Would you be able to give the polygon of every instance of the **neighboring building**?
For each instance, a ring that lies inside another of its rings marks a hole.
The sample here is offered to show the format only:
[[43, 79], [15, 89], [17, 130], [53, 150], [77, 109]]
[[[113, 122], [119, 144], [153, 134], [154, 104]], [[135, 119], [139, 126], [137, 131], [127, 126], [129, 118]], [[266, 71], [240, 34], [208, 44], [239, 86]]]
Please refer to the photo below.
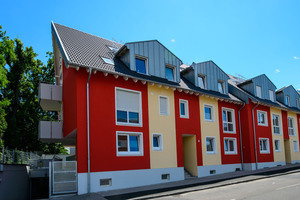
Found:
[[[292, 109], [276, 101], [275, 85], [264, 75], [239, 83], [239, 80], [229, 76], [212, 61], [194, 63], [190, 66], [184, 65], [182, 61], [163, 45], [156, 40], [126, 43], [124, 45], [57, 24], [52, 23], [52, 32], [56, 85], [40, 84], [40, 103], [43, 109], [57, 111], [59, 115], [59, 122], [40, 122], [40, 137], [43, 142], [60, 141], [67, 145], [76, 147], [78, 182], [78, 194], [133, 187], [182, 180], [191, 176], [200, 177], [241, 170], [254, 170], [257, 162], [259, 168], [286, 164], [286, 156], [284, 145], [285, 133], [284, 114], [298, 121], [300, 110]], [[289, 151], [299, 141], [298, 126], [294, 124], [295, 135], [291, 136]], [[299, 153], [290, 154], [291, 163], [298, 162]], [[273, 140], [276, 144], [273, 149]], [[279, 144], [282, 150], [277, 149]]]

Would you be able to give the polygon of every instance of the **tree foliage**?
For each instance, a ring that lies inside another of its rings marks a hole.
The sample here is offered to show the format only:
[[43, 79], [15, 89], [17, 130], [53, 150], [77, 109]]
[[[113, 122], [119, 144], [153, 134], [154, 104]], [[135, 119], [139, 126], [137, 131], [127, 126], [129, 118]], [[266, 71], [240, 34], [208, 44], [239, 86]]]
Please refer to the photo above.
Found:
[[57, 113], [44, 111], [41, 108], [38, 101], [38, 88], [40, 82], [46, 82], [52, 84], [55, 82], [55, 78], [53, 54], [51, 52], [47, 52], [48, 62], [45, 66], [40, 59], [36, 59], [37, 55], [34, 51], [32, 47], [24, 47], [24, 46], [20, 39], [11, 39], [5, 35], [6, 33], [1, 31], [1, 37], [0, 46], [1, 48], [0, 55], [1, 70], [5, 72], [0, 77], [0, 86], [1, 84], [1, 78], [4, 77], [3, 83], [1, 87], [1, 91], [2, 99], [11, 102], [3, 106], [5, 113], [2, 115], [0, 106], [0, 121], [4, 115], [8, 127], [3, 126], [3, 130], [5, 130], [3, 137], [4, 145], [9, 148], [16, 148], [29, 151], [43, 151], [49, 153], [58, 153], [64, 149], [61, 144], [42, 144], [38, 139], [38, 124], [40, 120], [55, 120], [57, 117]]

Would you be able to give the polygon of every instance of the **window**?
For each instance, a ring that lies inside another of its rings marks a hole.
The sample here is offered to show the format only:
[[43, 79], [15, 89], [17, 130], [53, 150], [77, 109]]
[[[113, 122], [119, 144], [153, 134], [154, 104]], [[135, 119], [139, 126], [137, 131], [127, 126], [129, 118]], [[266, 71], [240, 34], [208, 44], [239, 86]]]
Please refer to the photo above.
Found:
[[268, 125], [267, 118], [267, 112], [263, 111], [257, 111], [257, 117], [258, 125], [266, 126]]
[[119, 49], [115, 47], [107, 46], [112, 52], [116, 53]]
[[262, 98], [262, 88], [260, 86], [256, 86], [256, 96], [260, 98]]
[[143, 144], [142, 133], [124, 132], [117, 132], [117, 154], [118, 156], [127, 155], [143, 155]]
[[225, 154], [237, 154], [237, 150], [236, 139], [234, 138], [224, 138], [224, 144]]
[[276, 134], [281, 134], [280, 125], [279, 123], [280, 121], [279, 115], [274, 114], [272, 115], [273, 127], [273, 133]]
[[275, 153], [276, 152], [281, 152], [281, 144], [279, 139], [275, 139], [274, 142]]
[[294, 152], [299, 152], [299, 148], [298, 141], [297, 140], [293, 140], [293, 146]]
[[188, 102], [189, 101], [180, 99], [179, 101], [180, 109], [180, 117], [183, 118], [189, 118], [189, 113]]
[[261, 153], [270, 153], [269, 144], [269, 139], [265, 138], [259, 138], [260, 152]]
[[207, 105], [204, 106], [205, 121], [213, 121], [214, 119], [213, 110], [213, 106]]
[[174, 67], [170, 66], [166, 66], [165, 69], [165, 71], [166, 79], [170, 81], [174, 81], [175, 80], [174, 75]]
[[160, 115], [169, 115], [169, 101], [168, 97], [160, 96], [159, 97], [159, 109]]
[[272, 102], [276, 101], [274, 99], [274, 92], [271, 90], [269, 90], [269, 98]]
[[206, 80], [205, 76], [199, 75], [198, 78], [198, 84], [200, 88], [205, 89], [206, 87]]
[[138, 73], [147, 74], [147, 59], [143, 58], [138, 57], [140, 58], [135, 58], [136, 68], [136, 70]]
[[287, 94], [285, 97], [285, 104], [289, 106], [290, 106], [290, 98]]
[[115, 65], [114, 64], [114, 63], [111, 59], [103, 57], [101, 57], [103, 61], [107, 64]]
[[299, 103], [299, 99], [296, 99], [296, 107], [299, 108], [300, 108], [299, 105], [300, 107]]
[[142, 114], [141, 109], [141, 93], [136, 91], [131, 90], [127, 90], [119, 88], [116, 88], [116, 118], [117, 124], [122, 125], [141, 125], [141, 118]]
[[207, 154], [215, 154], [216, 152], [216, 148], [215, 139], [216, 141], [215, 137], [206, 137], [206, 150]]
[[229, 133], [235, 133], [235, 121], [234, 110], [230, 109], [223, 108], [222, 110], [223, 116], [223, 131]]
[[152, 141], [153, 147], [153, 151], [162, 151], [163, 149], [163, 138], [162, 134], [158, 134], [154, 133], [156, 134], [152, 134]]
[[294, 136], [295, 135], [295, 131], [294, 126], [295, 128], [294, 123], [294, 118], [288, 117], [288, 131], [290, 136]]
[[224, 82], [220, 81], [218, 81], [218, 90], [219, 92], [224, 94], [225, 93], [225, 89], [224, 84], [225, 86]]

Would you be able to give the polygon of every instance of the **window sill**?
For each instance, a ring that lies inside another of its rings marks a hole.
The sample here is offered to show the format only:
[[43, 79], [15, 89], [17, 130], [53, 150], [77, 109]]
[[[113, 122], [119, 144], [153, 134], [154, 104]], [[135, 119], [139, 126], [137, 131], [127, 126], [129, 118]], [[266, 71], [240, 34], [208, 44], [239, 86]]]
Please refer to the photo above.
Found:
[[206, 122], [214, 122], [214, 120], [211, 120], [205, 119]]
[[134, 156], [143, 156], [143, 154], [141, 152], [137, 153], [122, 153], [118, 152], [117, 155], [118, 156], [122, 157], [127, 156], [131, 156], [129, 157]]
[[264, 152], [260, 151], [260, 154], [270, 154], [269, 150], [268, 152]]
[[180, 118], [189, 119], [189, 116], [186, 116], [180, 115]]
[[159, 148], [157, 148], [153, 147], [152, 151], [161, 151], [162, 153], [163, 149]]
[[142, 124], [128, 123], [117, 122], [116, 125], [123, 126], [129, 126], [142, 127]]
[[214, 152], [205, 152], [209, 155], [216, 155], [218, 153]]
[[263, 126], [267, 127], [269, 125], [267, 124], [262, 124], [258, 123], [258, 126]]
[[280, 150], [275, 150], [274, 152], [278, 153], [282, 152]]
[[237, 155], [237, 152], [225, 152], [225, 155]]
[[227, 131], [223, 131], [223, 133], [234, 134], [236, 134], [236, 131], [231, 132]]

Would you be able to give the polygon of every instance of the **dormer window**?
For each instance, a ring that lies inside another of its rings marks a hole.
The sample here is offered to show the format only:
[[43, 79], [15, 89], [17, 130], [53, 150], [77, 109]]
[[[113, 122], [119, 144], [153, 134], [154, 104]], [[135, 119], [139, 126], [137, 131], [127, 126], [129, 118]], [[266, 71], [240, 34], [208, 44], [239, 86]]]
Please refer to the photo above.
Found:
[[218, 91], [223, 94], [225, 93], [225, 85], [223, 81], [218, 81]]
[[285, 104], [289, 106], [290, 106], [290, 98], [287, 94], [285, 97]]
[[298, 109], [299, 107], [299, 99], [296, 99], [296, 105]]
[[260, 86], [256, 86], [256, 96], [260, 98], [262, 98], [262, 88]]
[[206, 80], [205, 76], [201, 75], [199, 75], [198, 78], [198, 84], [201, 89], [205, 89], [206, 87]]
[[170, 81], [174, 81], [175, 80], [174, 75], [174, 67], [167, 65], [165, 67], [165, 75], [166, 79]]
[[269, 98], [273, 103], [274, 101], [274, 92], [271, 90], [269, 90]]
[[139, 57], [137, 57], [136, 59], [135, 57], [136, 69], [136, 70], [138, 73], [147, 74], [147, 59]]

